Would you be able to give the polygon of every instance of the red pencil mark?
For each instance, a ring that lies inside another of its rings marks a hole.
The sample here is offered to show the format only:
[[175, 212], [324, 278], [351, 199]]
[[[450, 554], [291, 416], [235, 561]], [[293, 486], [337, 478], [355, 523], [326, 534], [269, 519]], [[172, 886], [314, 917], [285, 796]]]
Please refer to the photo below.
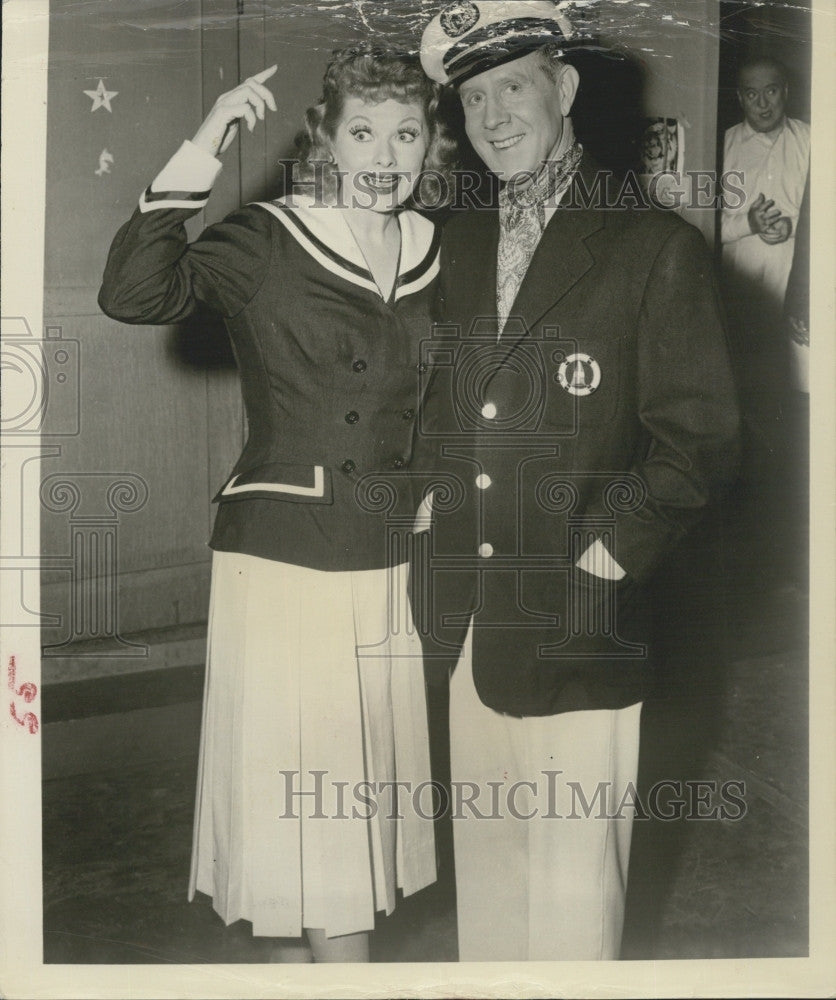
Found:
[[[9, 659], [8, 668], [8, 688], [14, 693], [17, 698], [21, 698], [28, 704], [35, 700], [38, 691], [37, 686], [29, 682], [25, 682], [16, 688], [16, 659], [13, 654]], [[14, 701], [10, 701], [9, 706], [11, 718], [20, 725], [27, 728], [30, 734], [37, 734], [39, 727], [39, 721], [34, 712], [27, 712], [18, 717]]]
[[14, 702], [10, 702], [10, 715], [18, 724], [27, 727], [30, 734], [37, 734], [39, 727], [39, 723], [37, 718], [34, 713], [30, 712], [25, 713], [22, 718], [17, 715]]

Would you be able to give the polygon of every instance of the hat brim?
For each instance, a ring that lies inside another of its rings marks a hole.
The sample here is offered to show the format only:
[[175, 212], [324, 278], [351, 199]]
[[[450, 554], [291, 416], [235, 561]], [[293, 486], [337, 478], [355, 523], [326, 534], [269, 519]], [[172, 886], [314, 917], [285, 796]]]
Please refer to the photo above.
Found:
[[554, 38], [540, 38], [509, 47], [501, 44], [476, 50], [458, 64], [453, 73], [449, 74], [449, 82], [457, 88], [467, 81], [489, 70], [515, 61], [550, 44], [566, 41], [556, 34]]

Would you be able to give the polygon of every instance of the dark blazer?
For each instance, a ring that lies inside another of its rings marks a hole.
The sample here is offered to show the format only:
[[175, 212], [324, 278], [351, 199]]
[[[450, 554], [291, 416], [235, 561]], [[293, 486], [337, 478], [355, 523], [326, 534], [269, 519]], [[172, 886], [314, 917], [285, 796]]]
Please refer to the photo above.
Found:
[[[578, 177], [543, 234], [499, 343], [496, 334], [496, 266], [499, 226], [496, 211], [470, 211], [449, 221], [442, 242], [442, 283], [437, 336], [426, 352], [433, 369], [421, 432], [420, 469], [436, 471], [435, 524], [412, 581], [429, 666], [453, 664], [471, 616], [474, 624], [473, 670], [476, 688], [485, 705], [515, 715], [544, 715], [573, 710], [623, 707], [644, 698], [649, 660], [649, 611], [646, 586], [654, 571], [734, 473], [738, 452], [738, 408], [711, 262], [700, 233], [671, 212], [584, 205], [583, 190], [594, 191], [595, 166], [584, 157]], [[581, 553], [599, 538], [628, 575], [614, 585], [574, 567]]]
[[109, 255], [99, 300], [103, 312], [116, 319], [137, 324], [177, 324], [202, 304], [224, 317], [240, 372], [249, 438], [231, 473], [215, 498], [219, 505], [211, 546], [324, 570], [375, 569], [406, 558], [389, 536], [394, 517], [411, 526], [417, 504], [409, 474], [420, 394], [419, 345], [428, 335], [440, 255], [435, 226], [415, 213], [405, 211], [400, 218], [403, 240], [397, 282], [389, 301], [383, 300], [339, 211], [285, 200], [249, 205], [207, 229], [189, 246], [184, 225], [209, 196], [146, 192], [138, 209], [116, 236]]

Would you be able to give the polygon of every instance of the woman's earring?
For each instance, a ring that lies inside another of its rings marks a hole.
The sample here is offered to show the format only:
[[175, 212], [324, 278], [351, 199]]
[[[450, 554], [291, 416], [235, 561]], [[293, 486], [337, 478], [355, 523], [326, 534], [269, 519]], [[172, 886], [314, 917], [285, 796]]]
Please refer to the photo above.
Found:
[[332, 152], [328, 154], [327, 162], [332, 165], [336, 163], [336, 161], [335, 157]]

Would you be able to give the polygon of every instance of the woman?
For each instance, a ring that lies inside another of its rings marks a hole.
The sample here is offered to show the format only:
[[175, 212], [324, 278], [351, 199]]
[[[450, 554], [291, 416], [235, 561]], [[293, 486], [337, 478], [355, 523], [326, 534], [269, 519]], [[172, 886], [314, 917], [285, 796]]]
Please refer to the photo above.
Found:
[[391, 781], [407, 782], [413, 789], [430, 778], [421, 654], [406, 604], [404, 554], [391, 558], [396, 539], [387, 535], [387, 510], [407, 519], [415, 508], [407, 473], [416, 429], [421, 341], [427, 334], [438, 264], [438, 242], [433, 224], [403, 207], [424, 168], [443, 168], [452, 146], [434, 117], [439, 93], [411, 56], [365, 48], [336, 54], [325, 75], [323, 100], [308, 112], [301, 173], [305, 192], [240, 209], [188, 246], [183, 223], [205, 205], [221, 163], [214, 157], [229, 146], [241, 120], [252, 128], [277, 106], [265, 82], [276, 72], [274, 65], [221, 97], [191, 142], [183, 145], [141, 198], [138, 211], [114, 238], [99, 299], [103, 312], [123, 322], [169, 324], [184, 320], [201, 303], [224, 316], [239, 367], [250, 433], [243, 453], [217, 496], [207, 670], [190, 892], [206, 892], [224, 921], [251, 920], [254, 935], [283, 938], [306, 936], [316, 961], [365, 961], [375, 911], [392, 911], [398, 886], [407, 895], [436, 880], [432, 824], [406, 798], [393, 803]]

